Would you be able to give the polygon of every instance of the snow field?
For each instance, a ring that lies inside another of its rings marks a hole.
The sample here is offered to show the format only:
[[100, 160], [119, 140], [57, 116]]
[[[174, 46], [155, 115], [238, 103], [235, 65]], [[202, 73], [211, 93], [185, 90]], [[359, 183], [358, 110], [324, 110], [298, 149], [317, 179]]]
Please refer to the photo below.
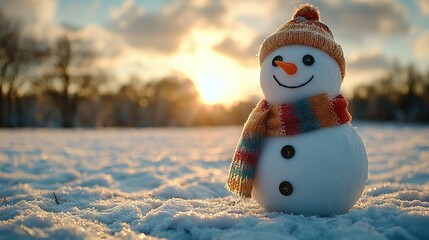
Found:
[[[429, 239], [429, 126], [415, 126], [384, 124], [358, 123], [358, 129], [367, 145], [370, 176], [363, 195], [356, 205], [346, 214], [327, 218], [292, 215], [274, 212], [266, 212], [252, 200], [243, 200], [231, 195], [224, 187], [232, 154], [241, 131], [241, 127], [203, 128], [71, 130], [0, 130], [0, 239], [34, 239], [40, 238], [63, 239], [137, 239], [141, 238], [150, 239], [312, 239]], [[54, 191], [60, 204], [55, 204]]]

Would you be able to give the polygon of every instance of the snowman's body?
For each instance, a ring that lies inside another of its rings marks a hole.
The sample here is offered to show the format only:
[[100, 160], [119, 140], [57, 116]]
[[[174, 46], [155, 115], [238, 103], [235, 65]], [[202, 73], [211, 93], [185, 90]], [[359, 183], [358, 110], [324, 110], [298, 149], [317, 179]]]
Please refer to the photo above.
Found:
[[[368, 168], [366, 151], [361, 137], [349, 122], [335, 127], [323, 128], [291, 136], [277, 137], [265, 137], [257, 162], [256, 173], [252, 191], [252, 197], [267, 210], [310, 215], [332, 215], [347, 212], [356, 202], [362, 193], [367, 180]], [[332, 98], [338, 96], [342, 79], [339, 67], [336, 61], [324, 52], [316, 48], [302, 45], [286, 45], [275, 50], [266, 57], [261, 67], [261, 87], [267, 102], [271, 105], [295, 103], [300, 100], [326, 92]], [[286, 146], [283, 156], [282, 149]], [[285, 158], [284, 153], [290, 154]]]
[[[351, 124], [344, 124], [336, 127], [321, 129], [289, 137], [265, 137], [259, 157], [255, 180], [252, 193], [252, 197], [262, 206], [269, 211], [280, 211], [289, 213], [326, 216], [347, 212], [355, 203], [361, 195], [367, 179], [367, 159], [363, 143], [359, 135]], [[279, 185], [286, 181], [292, 185], [293, 191], [289, 196], [285, 196], [280, 192]], [[284, 147], [293, 149], [294, 153], [285, 158], [281, 155], [281, 151]]]

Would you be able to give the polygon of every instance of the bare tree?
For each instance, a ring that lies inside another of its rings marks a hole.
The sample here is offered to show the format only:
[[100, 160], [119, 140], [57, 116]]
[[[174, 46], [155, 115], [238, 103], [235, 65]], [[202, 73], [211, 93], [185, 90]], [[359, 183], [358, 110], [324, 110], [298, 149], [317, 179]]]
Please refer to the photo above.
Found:
[[54, 66], [54, 71], [50, 75], [50, 80], [59, 83], [61, 89], [58, 89], [59, 105], [62, 117], [62, 127], [67, 128], [73, 127], [76, 116], [78, 104], [81, 97], [89, 96], [97, 93], [99, 85], [106, 80], [104, 76], [96, 72], [91, 68], [95, 54], [86, 48], [84, 43], [78, 41], [80, 40], [71, 41], [69, 36], [65, 35], [58, 39], [53, 50]]
[[[0, 12], [0, 126], [12, 127], [16, 127], [19, 120], [17, 108], [18, 108], [19, 94], [20, 88], [28, 82], [27, 80], [32, 70], [40, 64], [42, 59], [48, 56], [49, 52], [46, 44], [31, 38], [22, 36], [20, 26], [18, 22], [5, 18]], [[6, 119], [3, 117], [6, 112]]]
[[14, 62], [17, 50], [18, 45], [19, 31], [19, 27], [17, 23], [5, 18], [1, 12], [0, 15], [0, 126], [7, 126], [4, 122], [4, 114], [6, 113], [5, 106], [5, 100], [4, 91], [8, 83], [7, 78], [7, 73], [11, 64]]

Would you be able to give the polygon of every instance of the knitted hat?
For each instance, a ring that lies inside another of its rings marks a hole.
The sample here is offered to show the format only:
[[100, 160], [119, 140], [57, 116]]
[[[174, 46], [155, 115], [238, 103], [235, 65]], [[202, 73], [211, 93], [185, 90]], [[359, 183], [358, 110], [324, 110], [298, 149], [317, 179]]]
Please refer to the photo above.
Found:
[[317, 48], [325, 52], [338, 62], [342, 78], [344, 78], [345, 72], [345, 60], [341, 46], [335, 42], [334, 37], [327, 25], [319, 21], [320, 19], [320, 15], [318, 9], [312, 5], [308, 4], [301, 4], [293, 14], [292, 19], [279, 28], [263, 41], [259, 53], [259, 64], [262, 65], [262, 63], [267, 56], [276, 49], [285, 45], [290, 45], [294, 44], [305, 45]]

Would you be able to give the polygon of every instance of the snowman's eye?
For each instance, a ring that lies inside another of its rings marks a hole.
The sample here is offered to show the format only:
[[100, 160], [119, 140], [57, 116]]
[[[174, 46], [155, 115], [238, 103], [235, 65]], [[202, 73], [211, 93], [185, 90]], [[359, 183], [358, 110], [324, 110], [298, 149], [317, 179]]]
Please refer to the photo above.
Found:
[[314, 57], [311, 55], [307, 55], [309, 54], [305, 55], [302, 59], [302, 63], [303, 61], [304, 65], [309, 66], [313, 65], [315, 60], [314, 61]]
[[278, 55], [274, 57], [272, 61], [272, 65], [275, 67], [279, 66], [274, 62], [278, 61], [282, 61], [284, 59], [279, 55]]

